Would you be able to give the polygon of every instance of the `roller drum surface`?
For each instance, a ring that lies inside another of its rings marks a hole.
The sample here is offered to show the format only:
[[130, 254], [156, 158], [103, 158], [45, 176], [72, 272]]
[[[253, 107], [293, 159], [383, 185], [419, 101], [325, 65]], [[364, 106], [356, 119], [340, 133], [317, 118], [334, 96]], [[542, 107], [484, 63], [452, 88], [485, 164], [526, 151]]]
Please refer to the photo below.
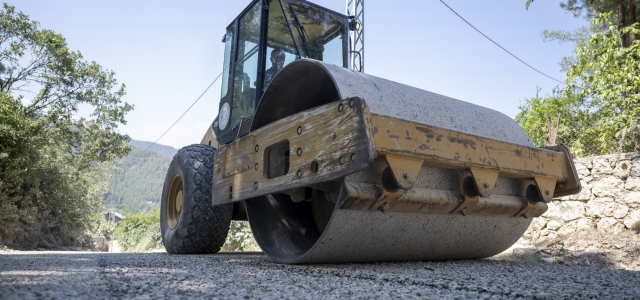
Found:
[[498, 111], [395, 82], [370, 75], [356, 72], [334, 65], [312, 60], [302, 59], [288, 65], [277, 75], [263, 96], [258, 106], [252, 127], [253, 130], [294, 113], [334, 101], [351, 97], [358, 97], [365, 100], [371, 112], [387, 115], [421, 123], [528, 146], [534, 146], [526, 133], [513, 119]]
[[[462, 259], [488, 257], [504, 251], [519, 239], [531, 222], [531, 218], [507, 216], [491, 216], [433, 213], [399, 212], [375, 210], [343, 209], [340, 205], [352, 200], [343, 187], [346, 182], [380, 184], [380, 177], [384, 164], [377, 160], [373, 165], [340, 181], [341, 188], [335, 199], [335, 204], [323, 204], [331, 211], [329, 223], [320, 226], [318, 208], [306, 201], [294, 203], [284, 195], [272, 195], [246, 200], [247, 212], [253, 233], [261, 247], [272, 259], [283, 263], [314, 263]], [[514, 120], [497, 111], [369, 75], [355, 72], [336, 66], [312, 60], [299, 60], [289, 65], [276, 76], [259, 103], [252, 126], [252, 131], [293, 114], [334, 101], [357, 96], [366, 102], [371, 112], [531, 147], [533, 146], [526, 134]], [[444, 170], [422, 166], [418, 187], [430, 189], [436, 188], [459, 192], [461, 171]], [[515, 182], [513, 187], [502, 190], [503, 195], [522, 197]]]

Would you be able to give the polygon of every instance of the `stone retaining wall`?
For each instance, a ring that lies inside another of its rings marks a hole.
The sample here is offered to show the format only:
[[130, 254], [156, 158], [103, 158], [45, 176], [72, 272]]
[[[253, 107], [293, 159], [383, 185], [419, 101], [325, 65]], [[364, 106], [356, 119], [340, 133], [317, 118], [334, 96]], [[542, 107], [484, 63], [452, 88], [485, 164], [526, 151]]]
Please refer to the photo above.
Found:
[[541, 217], [535, 218], [532, 224], [523, 237], [527, 239], [552, 239], [579, 231], [593, 229], [600, 231], [613, 233], [625, 230], [640, 230], [640, 152], [610, 155], [575, 159], [576, 168], [582, 182], [582, 190], [580, 194], [555, 199], [549, 205], [549, 209]]

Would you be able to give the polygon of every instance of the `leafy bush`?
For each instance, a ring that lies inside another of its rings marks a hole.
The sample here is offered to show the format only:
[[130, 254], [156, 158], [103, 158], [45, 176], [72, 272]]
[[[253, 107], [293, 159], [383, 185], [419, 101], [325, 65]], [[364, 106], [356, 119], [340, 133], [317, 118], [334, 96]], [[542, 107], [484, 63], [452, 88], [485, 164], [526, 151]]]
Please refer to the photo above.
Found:
[[[136, 214], [128, 216], [119, 222], [115, 231], [115, 235], [122, 250], [126, 252], [144, 252], [163, 248], [160, 225], [160, 209], [156, 208], [149, 212], [144, 214]], [[259, 251], [260, 249], [252, 235], [248, 222], [244, 221], [232, 221], [228, 235], [221, 251]]]
[[97, 214], [93, 226], [90, 231], [93, 236], [102, 236], [110, 240], [114, 237], [114, 234], [116, 227], [115, 223], [106, 220], [104, 214]]
[[123, 251], [130, 252], [142, 252], [162, 248], [162, 244], [160, 228], [160, 209], [158, 208], [144, 214], [136, 214], [128, 216], [119, 222], [115, 234], [118, 240], [118, 243]]
[[257, 243], [253, 237], [251, 230], [247, 221], [232, 221], [231, 224], [230, 229], [225, 242], [221, 250], [222, 251], [259, 251], [260, 249]]

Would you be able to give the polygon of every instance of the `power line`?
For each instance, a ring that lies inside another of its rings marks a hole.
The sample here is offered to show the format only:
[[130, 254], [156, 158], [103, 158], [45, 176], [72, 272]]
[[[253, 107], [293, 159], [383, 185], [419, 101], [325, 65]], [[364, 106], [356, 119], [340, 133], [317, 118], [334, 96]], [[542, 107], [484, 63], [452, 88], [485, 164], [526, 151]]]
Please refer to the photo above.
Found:
[[470, 23], [454, 10], [442, 0], [439, 1], [443, 4], [450, 10], [466, 23], [475, 30], [487, 39], [506, 52], [525, 65], [542, 75], [562, 84], [566, 84], [565, 83], [550, 76], [544, 73], [533, 67], [506, 49], [490, 38]]
[[178, 123], [181, 119], [202, 97], [211, 87], [219, 78], [222, 74], [222, 71], [213, 81], [204, 91], [191, 105], [163, 134], [158, 138], [148, 147], [144, 150], [146, 151], [148, 150], [154, 145], [169, 131]]

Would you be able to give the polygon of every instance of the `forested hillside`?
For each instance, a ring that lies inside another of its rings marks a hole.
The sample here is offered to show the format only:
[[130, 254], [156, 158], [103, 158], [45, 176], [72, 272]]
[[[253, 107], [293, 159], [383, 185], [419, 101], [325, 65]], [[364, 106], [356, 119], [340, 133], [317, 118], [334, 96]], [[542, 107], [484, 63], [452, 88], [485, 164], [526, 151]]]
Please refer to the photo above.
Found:
[[[149, 148], [149, 150], [152, 150], [161, 155], [166, 157], [171, 158], [177, 153], [177, 149], [173, 148], [174, 147], [158, 144], [154, 144], [151, 142], [136, 140], [132, 139], [130, 142], [130, 146], [132, 147], [145, 148], [143, 149]], [[148, 147], [151, 146], [150, 148]]]
[[113, 208], [122, 213], [136, 213], [145, 212], [159, 205], [164, 179], [168, 167], [173, 155], [178, 151], [170, 146], [156, 145], [147, 151], [146, 148], [152, 143], [140, 141], [131, 140], [130, 144], [131, 148], [130, 154], [120, 159], [116, 165], [122, 170], [110, 177], [110, 188], [104, 197], [104, 205], [108, 208]]

